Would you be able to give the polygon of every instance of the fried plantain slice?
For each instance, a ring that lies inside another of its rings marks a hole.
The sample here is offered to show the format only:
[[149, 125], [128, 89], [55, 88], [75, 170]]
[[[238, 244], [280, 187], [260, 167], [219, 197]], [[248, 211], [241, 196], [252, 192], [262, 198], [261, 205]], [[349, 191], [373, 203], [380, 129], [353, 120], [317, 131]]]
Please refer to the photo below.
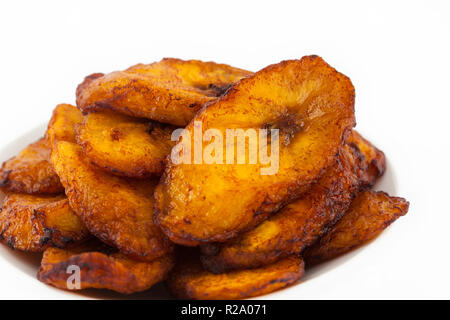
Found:
[[0, 170], [0, 187], [7, 191], [34, 194], [57, 194], [65, 191], [57, 175], [49, 161], [51, 148], [55, 141], [68, 141], [75, 142], [75, 125], [81, 122], [83, 118], [82, 113], [74, 106], [67, 104], [60, 104], [54, 110], [46, 132], [45, 137], [31, 144], [15, 157], [5, 162]]
[[364, 156], [367, 163], [367, 170], [361, 171], [360, 180], [362, 185], [361, 186], [362, 189], [368, 189], [374, 185], [377, 178], [381, 177], [384, 173], [386, 169], [386, 161], [384, 153], [373, 145], [373, 144], [364, 138], [354, 129], [347, 141], [348, 144], [355, 146], [357, 146]]
[[51, 146], [60, 141], [76, 142], [76, 132], [75, 127], [80, 124], [83, 120], [83, 116], [80, 110], [73, 106], [69, 104], [58, 104], [54, 110], [46, 132], [46, 137], [49, 142]]
[[366, 165], [362, 160], [361, 153], [347, 144], [341, 151], [336, 164], [328, 170], [314, 186], [303, 196], [298, 200], [288, 205], [253, 229], [226, 243], [206, 245], [202, 247], [202, 262], [206, 269], [215, 273], [219, 273], [229, 270], [256, 267], [272, 263], [283, 257], [299, 252], [318, 238], [334, 221], [342, 216], [348, 208], [360, 185], [358, 177], [359, 170], [366, 171]]
[[70, 205], [86, 225], [90, 232], [98, 238], [108, 244], [116, 247], [123, 253], [132, 258], [144, 261], [150, 261], [165, 254], [173, 248], [170, 242], [153, 222], [152, 216], [154, 204], [153, 193], [156, 182], [152, 180], [132, 180], [110, 175], [89, 163], [82, 152], [81, 147], [73, 143], [63, 141], [56, 144], [53, 149], [51, 160], [64, 186]]
[[121, 176], [139, 178], [147, 178], [153, 176], [160, 176], [163, 170], [165, 157], [168, 155], [175, 142], [171, 141], [171, 135], [175, 127], [155, 122], [151, 122], [130, 117], [116, 113], [105, 111], [107, 112], [94, 112], [86, 115], [82, 125], [78, 127], [78, 133], [77, 138], [78, 144], [82, 146], [84, 152], [91, 162], [110, 173]]
[[[192, 139], [191, 145], [195, 145], [195, 130], [202, 132], [211, 129], [219, 130], [224, 138], [227, 131], [233, 129], [279, 129], [279, 157], [276, 152], [272, 164], [262, 165], [261, 159], [255, 164], [237, 164], [235, 146], [227, 141], [224, 145], [223, 156], [229, 153], [235, 156], [222, 164], [195, 163], [196, 158], [190, 164], [169, 160], [155, 193], [156, 201], [155, 220], [173, 242], [191, 246], [207, 242], [223, 242], [256, 225], [307, 190], [335, 161], [339, 150], [354, 123], [354, 89], [349, 79], [338, 72], [317, 56], [310, 56], [297, 60], [286, 61], [268, 67], [242, 80], [217, 101], [203, 108], [185, 129]], [[260, 141], [259, 150], [264, 150], [264, 142], [269, 149], [268, 154], [278, 148], [276, 132], [269, 142]], [[272, 169], [278, 165], [279, 169], [270, 174], [262, 169]], [[250, 147], [249, 139], [244, 138], [246, 150]]]
[[[130, 259], [122, 254], [104, 246], [99, 242], [91, 241], [78, 247], [67, 250], [55, 248], [50, 248], [45, 251], [37, 277], [40, 281], [58, 288], [68, 290], [79, 290], [88, 288], [107, 289], [113, 290], [120, 293], [129, 294], [146, 290], [159, 282], [164, 280], [174, 264], [174, 259], [172, 254], [165, 255], [150, 262], [141, 262]], [[77, 266], [79, 269], [80, 282], [78, 288], [76, 282], [69, 279], [74, 271]]]
[[13, 194], [7, 194], [3, 201], [0, 213], [0, 241], [8, 245], [13, 249], [34, 252], [41, 252], [50, 247], [58, 247], [62, 248], [75, 243], [82, 241], [87, 238], [89, 234], [86, 228], [82, 222], [70, 208], [67, 199], [64, 195], [51, 196], [43, 195]]
[[300, 252], [329, 230], [336, 221], [342, 217], [349, 207], [354, 197], [359, 190], [367, 187], [369, 182], [374, 182], [381, 172], [373, 170], [373, 162], [371, 157], [365, 157], [361, 150], [365, 150], [368, 154], [377, 154], [377, 149], [354, 130], [350, 137], [358, 136], [358, 140], [348, 139], [346, 144], [342, 149], [335, 165], [329, 169], [309, 191], [299, 199], [287, 206], [255, 228], [226, 243], [220, 244], [210, 244], [202, 247], [202, 261], [205, 268], [214, 273], [219, 273], [228, 270], [255, 267], [268, 264], [288, 255]]
[[292, 255], [277, 262], [260, 268], [244, 270], [232, 271], [227, 273], [217, 274], [210, 273], [203, 268], [198, 258], [194, 253], [182, 259], [178, 259], [174, 271], [170, 274], [166, 283], [171, 293], [175, 296], [182, 299], [200, 299], [204, 300], [237, 299], [242, 299], [267, 294], [288, 286], [299, 280], [304, 275], [304, 262], [300, 257]]
[[45, 138], [42, 138], [37, 141], [29, 145], [16, 156], [4, 162], [0, 170], [0, 188], [6, 191], [33, 194], [55, 194], [65, 192], [52, 166], [49, 162], [50, 150], [49, 144]]
[[336, 225], [316, 243], [305, 251], [304, 258], [308, 265], [313, 265], [331, 259], [348, 252], [374, 238], [398, 218], [404, 215], [408, 212], [409, 204], [405, 199], [397, 197], [391, 197], [387, 194], [383, 192], [366, 191], [358, 194], [348, 211]]
[[229, 66], [225, 64], [195, 60], [184, 61], [179, 59], [166, 58], [158, 62], [146, 65], [142, 64], [135, 65], [124, 71], [114, 72], [106, 75], [99, 73], [88, 76], [78, 87], [76, 93], [78, 107], [85, 111], [110, 109], [131, 116], [152, 119], [160, 122], [183, 126], [189, 122], [204, 103], [212, 101], [226, 91], [230, 86], [244, 77], [251, 75], [251, 72]]

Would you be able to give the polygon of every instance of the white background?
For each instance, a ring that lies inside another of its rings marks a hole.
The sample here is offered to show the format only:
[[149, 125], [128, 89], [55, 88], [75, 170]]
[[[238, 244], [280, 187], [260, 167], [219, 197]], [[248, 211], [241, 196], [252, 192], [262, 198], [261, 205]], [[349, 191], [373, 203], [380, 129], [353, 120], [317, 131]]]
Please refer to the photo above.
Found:
[[[378, 239], [350, 256], [336, 262], [294, 287], [267, 297], [300, 299], [309, 298], [450, 298], [449, 289], [450, 254], [448, 249], [450, 229], [449, 178], [450, 9], [449, 1], [291, 1], [182, 1], [178, 2], [164, 1], [77, 1], [4, 1], [0, 6], [0, 120], [0, 149], [9, 146], [0, 157], [3, 161], [19, 137], [47, 121], [55, 105], [64, 102], [74, 103], [75, 86], [88, 74], [123, 69], [138, 62], [149, 63], [165, 57], [192, 58], [220, 62], [255, 71], [269, 64], [310, 54], [318, 54], [333, 66], [350, 77], [356, 88], [356, 113], [358, 130], [386, 152], [390, 168], [380, 187], [411, 201], [410, 212], [401, 218]], [[0, 298], [76, 298], [85, 297], [52, 289], [34, 280], [34, 269], [2, 248], [0, 259]], [[29, 135], [25, 140], [35, 138]]]

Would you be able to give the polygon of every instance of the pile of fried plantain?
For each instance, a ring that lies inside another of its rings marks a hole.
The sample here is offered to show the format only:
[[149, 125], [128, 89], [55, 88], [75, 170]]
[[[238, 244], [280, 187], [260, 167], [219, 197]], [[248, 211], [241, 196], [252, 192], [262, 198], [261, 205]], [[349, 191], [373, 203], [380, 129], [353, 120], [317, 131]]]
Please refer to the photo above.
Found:
[[278, 167], [275, 174], [262, 174], [266, 166], [260, 161], [253, 165], [243, 165], [238, 162], [234, 144], [224, 143], [223, 155], [234, 154], [234, 159], [228, 159], [226, 164], [195, 163], [195, 159], [189, 163], [169, 161], [155, 193], [156, 201], [155, 220], [171, 240], [179, 244], [192, 246], [207, 242], [224, 242], [255, 226], [309, 189], [314, 182], [333, 164], [341, 146], [355, 124], [354, 111], [354, 89], [350, 79], [339, 73], [319, 57], [310, 55], [299, 60], [285, 61], [268, 67], [242, 80], [217, 101], [208, 105], [200, 111], [186, 128], [192, 139], [191, 145], [195, 144], [195, 123], [201, 123], [203, 132], [211, 128], [220, 131], [224, 137], [229, 129], [255, 129], [278, 128], [279, 143], [272, 146], [271, 141], [267, 142], [272, 149], [279, 148]]
[[[385, 154], [355, 131], [354, 88], [349, 78], [334, 69], [318, 56], [306, 56], [299, 60], [290, 60], [269, 66], [255, 73], [223, 64], [168, 58], [147, 65], [141, 64], [109, 74], [97, 73], [86, 77], [76, 90], [76, 106], [61, 103], [54, 110], [44, 137], [31, 144], [15, 157], [4, 162], [0, 170], [0, 188], [5, 194], [0, 213], [0, 242], [20, 251], [44, 253], [37, 279], [47, 284], [65, 290], [107, 289], [126, 294], [148, 290], [156, 283], [164, 281], [174, 297], [185, 299], [242, 299], [266, 294], [298, 282], [308, 268], [341, 255], [373, 239], [399, 217], [407, 213], [409, 204], [407, 200], [371, 190], [386, 169]], [[208, 141], [216, 142], [217, 136], [205, 138], [204, 134], [213, 131], [226, 137], [230, 129], [238, 134], [212, 152], [213, 162], [198, 161], [196, 151], [185, 154], [179, 146], [196, 145], [199, 134], [201, 150], [208, 150]], [[265, 140], [258, 140], [258, 158], [251, 162], [251, 130], [262, 132]], [[262, 160], [264, 155], [276, 155], [272, 164]], [[234, 141], [250, 151], [240, 155]], [[178, 153], [186, 162], [172, 157]]]
[[272, 263], [278, 259], [288, 255], [300, 252], [306, 247], [310, 245], [330, 227], [333, 223], [341, 218], [348, 208], [361, 186], [360, 176], [368, 171], [368, 164], [362, 154], [358, 145], [347, 144], [340, 151], [336, 164], [331, 167], [308, 192], [299, 199], [285, 207], [250, 231], [246, 232], [226, 243], [205, 245], [203, 249], [204, 254], [202, 260], [206, 268], [212, 272], [219, 273], [229, 269], [236, 269], [259, 266]]

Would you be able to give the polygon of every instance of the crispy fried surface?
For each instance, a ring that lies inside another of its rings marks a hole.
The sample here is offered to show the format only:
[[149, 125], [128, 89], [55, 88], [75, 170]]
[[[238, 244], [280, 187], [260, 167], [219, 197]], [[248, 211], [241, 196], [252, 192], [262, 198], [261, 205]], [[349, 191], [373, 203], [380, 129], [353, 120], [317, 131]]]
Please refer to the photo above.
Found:
[[169, 154], [171, 149], [175, 142], [171, 141], [171, 136], [172, 132], [175, 128], [171, 126], [145, 120], [141, 120], [116, 113], [107, 112], [94, 112], [86, 115], [82, 125], [78, 127], [77, 142], [81, 145], [86, 156], [95, 164], [107, 171], [113, 174], [122, 176], [140, 178], [147, 178], [151, 176], [160, 176], [163, 170], [165, 157]]
[[202, 260], [204, 266], [211, 272], [218, 273], [231, 269], [255, 267], [268, 264], [288, 255], [300, 252], [329, 230], [335, 222], [343, 216], [357, 192], [372, 185], [384, 170], [378, 171], [374, 169], [383, 167], [374, 165], [374, 158], [378, 159], [377, 164], [384, 163], [384, 154], [353, 130], [346, 144], [341, 151], [336, 164], [327, 171], [311, 189], [308, 193], [259, 225], [255, 228], [226, 243], [206, 245], [202, 249], [203, 253]]
[[309, 265], [316, 264], [331, 259], [348, 252], [352, 249], [361, 245], [374, 238], [397, 219], [407, 213], [409, 206], [409, 202], [402, 198], [396, 197], [391, 197], [383, 192], [366, 191], [358, 194], [348, 211], [338, 223], [325, 235], [316, 243], [305, 251], [304, 257]]
[[251, 72], [236, 68], [223, 64], [193, 60], [184, 61], [179, 59], [167, 58], [148, 65], [141, 64], [135, 65], [124, 71], [114, 72], [106, 75], [99, 73], [88, 76], [77, 88], [77, 104], [82, 110], [89, 111], [97, 109], [110, 109], [127, 115], [151, 119], [165, 123], [184, 126], [191, 120], [204, 103], [213, 101], [233, 84], [242, 78], [251, 75]]
[[[354, 89], [349, 79], [332, 68], [319, 57], [311, 56], [270, 66], [250, 77], [242, 80], [217, 101], [203, 108], [186, 128], [193, 139], [194, 121], [201, 121], [204, 133], [209, 128], [219, 129], [225, 137], [226, 129], [251, 128], [257, 129], [268, 128], [279, 129], [280, 142], [279, 151], [279, 171], [274, 175], [261, 175], [261, 168], [269, 167], [260, 163], [255, 164], [236, 164], [236, 152], [234, 164], [175, 164], [170, 160], [155, 192], [156, 202], [156, 221], [173, 242], [186, 245], [196, 245], [203, 242], [226, 241], [266, 219], [269, 215], [307, 190], [324, 171], [334, 163], [344, 138], [354, 124]], [[230, 150], [224, 150], [224, 155]]]
[[377, 178], [381, 177], [384, 173], [386, 169], [386, 161], [384, 153], [373, 145], [373, 144], [364, 138], [355, 130], [353, 130], [347, 141], [348, 144], [358, 147], [364, 156], [367, 164], [367, 169], [360, 172], [361, 189], [367, 189], [371, 187], [375, 184]]
[[359, 150], [347, 145], [341, 151], [337, 161], [306, 194], [296, 201], [286, 206], [279, 212], [251, 230], [226, 243], [208, 245], [202, 248], [203, 253], [202, 260], [204, 266], [211, 272], [218, 273], [231, 269], [237, 269], [255, 267], [272, 263], [281, 258], [294, 253], [299, 253], [302, 249], [311, 244], [331, 226], [335, 220], [340, 218], [348, 208], [360, 185], [358, 175], [359, 171], [367, 171], [367, 167]]
[[73, 106], [69, 104], [60, 104], [56, 106], [53, 112], [52, 117], [49, 122], [48, 127], [46, 133], [46, 137], [49, 142], [51, 146], [60, 141], [76, 142], [76, 134], [75, 127], [83, 121], [83, 116], [80, 110]]
[[59, 142], [55, 146], [51, 156], [51, 160], [65, 188], [70, 205], [83, 221], [91, 233], [104, 242], [116, 247], [123, 253], [133, 258], [145, 261], [150, 261], [167, 253], [172, 247], [168, 240], [158, 228], [154, 225], [152, 216], [154, 207], [153, 192], [156, 183], [152, 180], [134, 180], [117, 177], [108, 174], [90, 164], [83, 154], [79, 146], [69, 142]]
[[[164, 280], [174, 264], [174, 259], [172, 254], [165, 255], [150, 262], [141, 262], [130, 259], [118, 252], [111, 252], [111, 249], [106, 248], [99, 243], [91, 242], [74, 249], [66, 250], [54, 248], [50, 248], [45, 251], [37, 277], [41, 281], [45, 283], [61, 289], [72, 290], [78, 290], [88, 288], [108, 289], [127, 294], [143, 291], [148, 289], [157, 283]], [[69, 279], [69, 283], [73, 286], [68, 287], [67, 282], [72, 273], [67, 271], [69, 266], [78, 266], [80, 269], [80, 288], [73, 287], [74, 283]]]
[[217, 274], [210, 273], [203, 268], [197, 256], [193, 254], [177, 260], [177, 265], [166, 282], [171, 293], [175, 296], [182, 299], [197, 299], [208, 300], [231, 299], [242, 299], [267, 294], [293, 284], [303, 276], [304, 272], [304, 264], [302, 258], [295, 256], [291, 256], [283, 259], [273, 264], [259, 268], [246, 270], [232, 271], [227, 273]]
[[24, 251], [41, 252], [50, 247], [62, 247], [82, 241], [88, 237], [88, 232], [86, 228], [79, 218], [74, 213], [69, 206], [67, 198], [63, 195], [54, 196], [18, 194], [8, 194], [3, 201], [0, 213], [0, 240], [12, 248]]
[[7, 191], [34, 194], [56, 194], [64, 191], [58, 177], [49, 162], [50, 150], [49, 144], [45, 138], [41, 139], [29, 145], [16, 156], [11, 159], [4, 162], [0, 170], [0, 188]]

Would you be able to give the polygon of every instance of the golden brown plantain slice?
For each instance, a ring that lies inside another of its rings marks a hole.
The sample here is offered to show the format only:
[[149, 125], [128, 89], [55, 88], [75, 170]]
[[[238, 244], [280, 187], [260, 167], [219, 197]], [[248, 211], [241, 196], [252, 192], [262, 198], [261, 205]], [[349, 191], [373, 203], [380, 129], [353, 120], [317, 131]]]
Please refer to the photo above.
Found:
[[267, 294], [288, 286], [299, 280], [304, 275], [304, 262], [299, 256], [290, 256], [270, 265], [259, 268], [253, 269], [233, 271], [227, 273], [217, 274], [210, 273], [204, 269], [196, 255], [190, 255], [177, 263], [173, 271], [166, 282], [171, 293], [175, 296], [182, 299], [199, 299], [208, 300], [231, 299], [242, 299]]
[[348, 211], [336, 225], [316, 243], [305, 251], [304, 257], [309, 266], [334, 258], [347, 252], [361, 245], [374, 238], [398, 218], [406, 214], [409, 207], [409, 202], [402, 198], [396, 197], [391, 197], [387, 194], [383, 192], [366, 191], [358, 194]]
[[[148, 289], [157, 283], [164, 280], [174, 264], [174, 259], [172, 254], [165, 255], [150, 262], [141, 262], [130, 259], [120, 253], [116, 252], [110, 248], [107, 248], [99, 242], [92, 241], [77, 248], [66, 250], [54, 248], [50, 248], [45, 251], [37, 276], [40, 281], [58, 288], [68, 290], [77, 290], [89, 288], [108, 289], [127, 294], [143, 291]], [[75, 281], [70, 278], [78, 266], [79, 268], [79, 287]]]
[[[192, 139], [191, 145], [195, 145], [194, 125], [200, 123], [204, 132], [208, 129], [217, 129], [225, 138], [227, 129], [279, 129], [279, 155], [274, 157], [272, 164], [262, 165], [261, 159], [255, 164], [237, 164], [234, 146], [225, 142], [223, 155], [233, 152], [235, 159], [229, 159], [233, 164], [179, 163], [169, 161], [155, 193], [156, 201], [155, 220], [172, 241], [186, 245], [196, 245], [203, 242], [226, 241], [259, 223], [304, 192], [333, 164], [344, 139], [354, 124], [354, 89], [349, 79], [335, 70], [317, 56], [309, 56], [298, 60], [286, 61], [268, 67], [247, 78], [242, 80], [217, 101], [203, 108], [186, 128]], [[271, 165], [273, 169], [278, 163], [280, 168], [273, 173], [261, 173]], [[278, 145], [272, 144], [275, 134], [268, 143], [269, 155]], [[259, 146], [260, 151], [264, 149], [264, 140]], [[251, 146], [246, 138], [246, 151]]]
[[336, 164], [328, 170], [310, 190], [298, 200], [285, 207], [279, 212], [251, 230], [226, 243], [205, 245], [202, 249], [203, 253], [202, 260], [204, 266], [211, 272], [218, 273], [231, 269], [237, 269], [255, 267], [272, 263], [278, 259], [300, 251], [310, 245], [328, 230], [347, 210], [357, 192], [362, 188], [367, 188], [369, 181], [373, 184], [383, 171], [372, 170], [373, 161], [371, 157], [365, 157], [360, 150], [364, 150], [368, 153], [379, 155], [380, 163], [384, 163], [384, 155], [356, 132], [352, 131], [351, 137], [357, 136], [359, 140], [349, 139], [341, 151]]
[[165, 157], [168, 155], [175, 142], [171, 141], [171, 135], [175, 127], [170, 126], [151, 121], [138, 119], [119, 114], [106, 111], [107, 112], [94, 112], [86, 115], [82, 125], [78, 127], [77, 142], [81, 145], [86, 156], [95, 164], [106, 171], [116, 175], [128, 177], [143, 178], [147, 178], [151, 176], [160, 176], [163, 170]]
[[251, 75], [251, 72], [236, 68], [223, 64], [193, 60], [184, 61], [179, 59], [167, 58], [148, 65], [141, 64], [135, 65], [124, 71], [114, 72], [106, 75], [99, 73], [88, 76], [78, 87], [76, 93], [78, 107], [85, 111], [104, 109], [110, 109], [131, 116], [151, 119], [165, 123], [183, 126], [189, 122], [204, 103], [213, 101], [231, 86], [242, 78]]
[[386, 161], [384, 153], [367, 140], [360, 135], [356, 130], [353, 130], [350, 136], [347, 141], [348, 144], [353, 145], [358, 147], [364, 156], [368, 166], [366, 170], [361, 172], [360, 179], [362, 184], [361, 187], [363, 189], [368, 189], [374, 185], [377, 178], [381, 177], [384, 173], [386, 169]]
[[55, 109], [49, 123], [45, 137], [31, 144], [15, 157], [5, 162], [0, 170], [0, 187], [7, 191], [34, 194], [57, 194], [65, 191], [57, 175], [49, 161], [51, 148], [55, 141], [68, 141], [75, 142], [75, 125], [81, 122], [83, 118], [82, 114], [76, 107], [66, 104], [60, 104]]
[[70, 205], [83, 221], [92, 234], [109, 245], [117, 247], [121, 252], [133, 258], [144, 261], [150, 261], [165, 254], [173, 248], [170, 242], [153, 222], [153, 210], [154, 204], [153, 193], [156, 182], [152, 180], [132, 180], [110, 175], [90, 164], [82, 152], [81, 147], [73, 143], [63, 141], [56, 144], [53, 149], [51, 160], [64, 186]]
[[34, 194], [56, 194], [64, 191], [59, 179], [52, 166], [49, 162], [50, 150], [49, 144], [45, 138], [41, 139], [29, 145], [16, 156], [11, 159], [4, 162], [0, 170], [0, 188], [7, 191]]
[[53, 112], [51, 120], [49, 122], [46, 134], [46, 137], [49, 142], [51, 146], [60, 141], [76, 142], [76, 134], [75, 127], [83, 121], [83, 116], [80, 110], [73, 106], [69, 104], [60, 104], [56, 106]]
[[18, 194], [8, 194], [3, 201], [0, 213], [0, 241], [7, 244], [13, 249], [18, 249], [23, 251], [40, 252], [44, 251], [48, 247], [62, 247], [82, 241], [87, 238], [89, 234], [86, 228], [82, 222], [70, 208], [67, 199], [64, 195], [53, 196]]
[[360, 151], [347, 145], [342, 148], [336, 164], [328, 170], [308, 192], [298, 200], [288, 205], [253, 229], [226, 243], [205, 245], [202, 249], [202, 262], [206, 269], [215, 273], [219, 273], [232, 269], [238, 269], [256, 267], [272, 263], [283, 257], [299, 252], [305, 247], [311, 244], [330, 227], [336, 219], [340, 218], [348, 208], [360, 185], [358, 174], [359, 170], [367, 171], [366, 163], [362, 161], [362, 157]]

